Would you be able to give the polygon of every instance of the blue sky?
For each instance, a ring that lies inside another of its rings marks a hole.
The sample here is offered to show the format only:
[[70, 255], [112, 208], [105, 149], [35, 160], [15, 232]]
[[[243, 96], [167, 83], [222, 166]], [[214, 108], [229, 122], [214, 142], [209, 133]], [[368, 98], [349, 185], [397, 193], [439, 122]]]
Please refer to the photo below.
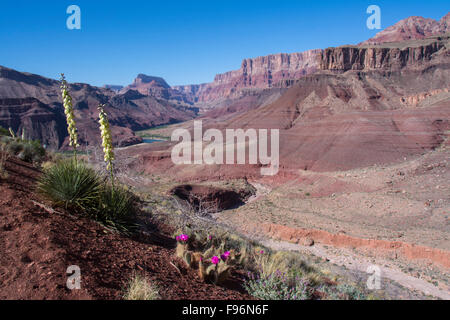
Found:
[[[228, 0], [190, 1], [138, 0], [118, 1], [92, 0], [75, 0], [33, 1], [16, 0], [0, 2], [0, 65], [57, 79], [60, 72], [65, 72], [70, 82], [86, 82], [94, 85], [115, 84], [125, 85], [131, 83], [138, 73], [164, 77], [170, 85], [201, 83], [212, 81], [215, 74], [240, 68], [241, 59], [282, 52], [298, 52], [310, 49], [358, 43], [375, 35], [378, 31], [366, 29], [367, 7], [372, 4], [380, 5], [383, 29], [408, 16], [418, 15], [430, 18], [439, 19], [450, 11], [450, 1], [446, 0], [329, 1], [276, 0], [243, 1]], [[74, 4], [81, 8], [81, 30], [67, 30], [67, 7]]]

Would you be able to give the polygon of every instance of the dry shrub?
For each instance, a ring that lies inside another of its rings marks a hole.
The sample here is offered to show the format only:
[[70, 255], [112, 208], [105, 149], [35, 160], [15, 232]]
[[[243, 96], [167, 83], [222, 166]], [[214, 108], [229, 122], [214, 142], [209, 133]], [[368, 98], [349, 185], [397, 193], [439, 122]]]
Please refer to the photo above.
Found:
[[156, 300], [160, 299], [160, 297], [157, 286], [152, 283], [144, 276], [139, 274], [135, 274], [129, 282], [127, 287], [123, 296], [124, 300]]

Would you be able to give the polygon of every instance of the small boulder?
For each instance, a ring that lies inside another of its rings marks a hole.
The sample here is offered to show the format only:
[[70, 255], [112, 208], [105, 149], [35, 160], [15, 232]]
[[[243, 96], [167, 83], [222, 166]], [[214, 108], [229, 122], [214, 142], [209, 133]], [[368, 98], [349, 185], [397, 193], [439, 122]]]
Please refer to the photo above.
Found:
[[313, 239], [309, 237], [304, 237], [306, 238], [301, 238], [298, 243], [303, 246], [307, 246], [309, 247], [314, 245], [314, 241]]

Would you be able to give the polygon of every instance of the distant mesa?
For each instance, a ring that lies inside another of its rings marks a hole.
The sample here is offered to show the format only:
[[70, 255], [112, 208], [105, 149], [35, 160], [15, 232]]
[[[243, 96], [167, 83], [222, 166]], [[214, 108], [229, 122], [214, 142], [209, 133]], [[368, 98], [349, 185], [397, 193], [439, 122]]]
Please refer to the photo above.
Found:
[[135, 79], [132, 84], [129, 85], [120, 90], [119, 94], [124, 94], [131, 90], [136, 91], [143, 95], [150, 96], [160, 99], [163, 99], [186, 105], [191, 105], [195, 102], [193, 98], [193, 94], [188, 94], [181, 91], [176, 88], [172, 88], [162, 77], [151, 76], [143, 74], [139, 74]]
[[143, 74], [139, 74], [135, 80], [134, 83], [136, 85], [144, 84], [148, 84], [152, 86], [157, 87], [170, 88], [170, 87], [164, 79], [160, 77], [150, 76]]
[[170, 89], [170, 87], [164, 79], [160, 77], [150, 76], [144, 74], [140, 74], [134, 79], [133, 83], [122, 89], [121, 92], [125, 92], [129, 90], [136, 90], [143, 94], [148, 95], [165, 95], [163, 91]]

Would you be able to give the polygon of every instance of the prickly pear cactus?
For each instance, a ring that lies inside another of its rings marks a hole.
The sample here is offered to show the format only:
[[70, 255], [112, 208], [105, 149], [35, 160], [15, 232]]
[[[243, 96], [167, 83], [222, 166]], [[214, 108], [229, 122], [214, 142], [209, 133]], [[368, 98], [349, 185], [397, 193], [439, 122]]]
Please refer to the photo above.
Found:
[[229, 277], [231, 273], [230, 270], [230, 266], [225, 263], [220, 262], [218, 266], [217, 264], [217, 269], [215, 275], [214, 283], [216, 284], [220, 284], [226, 281]]
[[191, 266], [192, 268], [196, 268], [200, 266], [199, 265], [201, 261], [203, 258], [202, 254], [199, 252], [193, 252], [192, 255], [192, 261]]
[[176, 249], [176, 256], [182, 258], [183, 258], [186, 251], [188, 251], [188, 244], [178, 243]]
[[203, 281], [207, 280], [206, 279], [206, 268], [205, 264], [201, 259], [199, 262], [199, 267], [198, 272], [199, 278]]
[[212, 258], [215, 254], [216, 253], [216, 249], [213, 244], [213, 246], [212, 246], [203, 253], [203, 257], [206, 259], [208, 259]]
[[190, 251], [185, 251], [183, 255], [183, 259], [187, 265], [187, 266], [192, 267], [193, 253]]
[[223, 262], [220, 262], [218, 265], [212, 264], [207, 265], [202, 261], [199, 266], [199, 275], [202, 280], [207, 282], [211, 282], [217, 285], [221, 284], [226, 281], [229, 277], [231, 273], [231, 266], [230, 266]]

